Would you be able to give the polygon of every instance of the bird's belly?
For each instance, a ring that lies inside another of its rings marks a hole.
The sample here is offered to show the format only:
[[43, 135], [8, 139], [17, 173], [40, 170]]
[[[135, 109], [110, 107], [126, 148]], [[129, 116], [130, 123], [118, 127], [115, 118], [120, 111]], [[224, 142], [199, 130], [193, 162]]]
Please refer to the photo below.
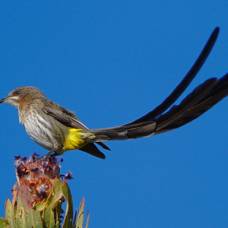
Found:
[[45, 114], [41, 115], [43, 116], [38, 115], [34, 116], [35, 115], [29, 115], [24, 123], [24, 124], [26, 131], [31, 138], [36, 142], [42, 146], [48, 149], [48, 150], [57, 152], [62, 150], [64, 143], [65, 139], [65, 135], [67, 131], [67, 127], [66, 127], [57, 121], [50, 117]]

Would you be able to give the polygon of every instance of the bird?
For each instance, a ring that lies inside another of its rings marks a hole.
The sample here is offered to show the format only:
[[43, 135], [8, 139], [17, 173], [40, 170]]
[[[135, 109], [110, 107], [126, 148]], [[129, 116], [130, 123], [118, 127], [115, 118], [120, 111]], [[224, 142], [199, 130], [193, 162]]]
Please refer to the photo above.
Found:
[[139, 118], [131, 122], [116, 127], [92, 129], [88, 128], [85, 124], [80, 121], [74, 113], [48, 99], [39, 89], [31, 86], [27, 86], [19, 87], [10, 92], [5, 98], [0, 99], [0, 103], [7, 103], [13, 105], [18, 109], [19, 117], [19, 121], [23, 124], [28, 135], [37, 143], [48, 150], [48, 155], [55, 156], [60, 155], [69, 150], [80, 150], [96, 157], [104, 159], [106, 155], [98, 148], [101, 147], [106, 150], [111, 150], [105, 143], [110, 140], [119, 140], [134, 139], [142, 137], [151, 136], [166, 132], [180, 127], [199, 117], [228, 95], [228, 73], [219, 78], [213, 77], [208, 79], [199, 85], [191, 92], [178, 104], [175, 103], [196, 76], [209, 55], [217, 39], [219, 32], [219, 27], [215, 27], [198, 57], [190, 69], [184, 77], [171, 93], [156, 107], [151, 111]]

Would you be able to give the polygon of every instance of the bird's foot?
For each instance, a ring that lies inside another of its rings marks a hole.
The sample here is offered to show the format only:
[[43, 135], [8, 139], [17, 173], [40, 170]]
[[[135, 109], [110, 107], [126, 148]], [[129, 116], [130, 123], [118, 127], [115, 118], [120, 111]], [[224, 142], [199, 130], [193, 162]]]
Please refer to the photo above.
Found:
[[49, 151], [47, 155], [45, 156], [50, 157], [54, 157], [58, 155], [58, 153], [54, 151]]

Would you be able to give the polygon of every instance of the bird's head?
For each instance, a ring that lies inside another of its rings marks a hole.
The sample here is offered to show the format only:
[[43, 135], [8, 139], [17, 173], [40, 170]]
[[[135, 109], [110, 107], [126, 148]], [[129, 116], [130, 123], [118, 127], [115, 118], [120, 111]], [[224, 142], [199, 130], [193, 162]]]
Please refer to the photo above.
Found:
[[44, 97], [44, 96], [41, 91], [34, 87], [27, 86], [25, 87], [19, 87], [9, 93], [8, 96], [2, 99], [0, 99], [0, 103], [7, 103], [17, 107], [23, 102], [26, 101], [32, 101], [32, 100], [37, 98]]

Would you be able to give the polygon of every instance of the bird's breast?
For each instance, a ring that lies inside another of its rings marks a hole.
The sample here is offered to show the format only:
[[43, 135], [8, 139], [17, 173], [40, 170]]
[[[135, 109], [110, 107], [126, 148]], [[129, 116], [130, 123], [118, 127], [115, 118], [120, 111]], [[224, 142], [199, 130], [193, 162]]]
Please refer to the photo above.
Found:
[[23, 123], [28, 134], [32, 139], [44, 147], [50, 150], [54, 151], [58, 151], [62, 150], [63, 145], [65, 141], [65, 135], [67, 132], [67, 127], [66, 127], [56, 120], [50, 116], [49, 116], [44, 113], [36, 111], [31, 111], [24, 115], [23, 118]]

